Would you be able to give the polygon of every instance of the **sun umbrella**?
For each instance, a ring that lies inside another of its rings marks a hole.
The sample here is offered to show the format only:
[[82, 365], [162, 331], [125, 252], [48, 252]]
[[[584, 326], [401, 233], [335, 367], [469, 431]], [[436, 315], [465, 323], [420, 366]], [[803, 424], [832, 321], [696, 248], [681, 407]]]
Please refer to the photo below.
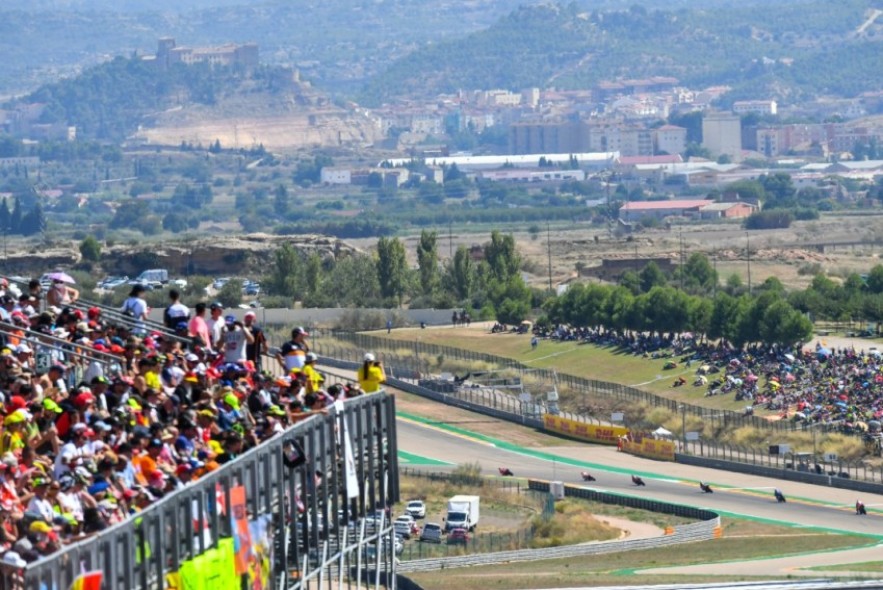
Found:
[[794, 361], [795, 363], [795, 359], [794, 355], [790, 354], [785, 354], [784, 357], [789, 361], [793, 363]]
[[784, 378], [786, 382], [793, 382], [795, 381], [795, 377], [793, 374], [789, 373], [787, 373]]
[[59, 271], [51, 273], [47, 275], [48, 280], [57, 281], [73, 284], [76, 282], [71, 276], [66, 273]]
[[755, 375], [750, 373], [746, 376], [746, 380], [749, 382], [756, 382], [758, 379], [759, 378]]

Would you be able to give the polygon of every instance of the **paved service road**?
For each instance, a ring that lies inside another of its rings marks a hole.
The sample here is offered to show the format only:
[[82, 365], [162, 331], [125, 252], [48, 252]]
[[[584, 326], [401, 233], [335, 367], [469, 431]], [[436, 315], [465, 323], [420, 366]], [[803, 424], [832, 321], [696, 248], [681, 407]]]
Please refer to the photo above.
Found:
[[[585, 485], [580, 476], [581, 470], [589, 471], [597, 480], [589, 485], [596, 489], [709, 508], [722, 514], [760, 519], [830, 531], [866, 534], [883, 539], [883, 496], [798, 483], [645, 459], [618, 452], [615, 448], [574, 442], [557, 447], [523, 448], [416, 417], [401, 416], [397, 423], [399, 447], [407, 452], [452, 463], [478, 462], [485, 473], [496, 474], [499, 466], [509, 467], [517, 477], [560, 480], [570, 484]], [[883, 548], [874, 548], [753, 562], [757, 564], [757, 573], [796, 574], [793, 568], [817, 565], [883, 560]], [[872, 513], [868, 517], [855, 516], [853, 506], [859, 496]], [[699, 573], [699, 568], [708, 568], [716, 573], [725, 573], [726, 565], [716, 564], [677, 569]], [[788, 499], [786, 504], [776, 504], [773, 495], [774, 487], [779, 487]], [[639, 488], [631, 484], [631, 473], [640, 474], [647, 486]], [[711, 483], [714, 494], [700, 493], [698, 480]], [[430, 470], [452, 469], [454, 467], [430, 466]], [[821, 571], [805, 573], [819, 577]], [[501, 421], [500, 428], [510, 426]]]

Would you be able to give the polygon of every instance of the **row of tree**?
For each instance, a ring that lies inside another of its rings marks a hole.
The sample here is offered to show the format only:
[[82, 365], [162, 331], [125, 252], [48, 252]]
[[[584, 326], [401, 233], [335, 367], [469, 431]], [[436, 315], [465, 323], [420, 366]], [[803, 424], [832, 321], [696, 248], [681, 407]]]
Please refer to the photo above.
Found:
[[0, 199], [0, 233], [7, 235], [20, 235], [29, 236], [41, 233], [46, 230], [46, 221], [43, 209], [39, 202], [35, 202], [29, 211], [25, 211], [21, 199], [16, 196], [11, 212], [6, 198]]
[[276, 251], [273, 266], [265, 283], [269, 294], [303, 302], [304, 306], [397, 306], [408, 300], [412, 306], [441, 307], [467, 307], [480, 310], [483, 316], [512, 324], [527, 317], [533, 305], [542, 303], [525, 283], [520, 274], [521, 261], [512, 236], [494, 232], [478, 253], [460, 246], [450, 261], [443, 265], [439, 262], [437, 232], [422, 231], [417, 249], [418, 269], [409, 269], [404, 244], [397, 238], [380, 238], [374, 254], [324, 258], [316, 254], [306, 255], [287, 243]]
[[722, 291], [714, 297], [692, 295], [671, 286], [654, 286], [647, 292], [636, 295], [626, 286], [588, 285], [578, 284], [572, 286], [563, 296], [548, 299], [544, 306], [548, 321], [554, 324], [566, 324], [577, 327], [603, 328], [624, 331], [675, 333], [691, 332], [698, 337], [723, 338], [740, 348], [748, 343], [778, 344], [786, 347], [808, 341], [812, 335], [812, 322], [773, 290], [765, 291], [752, 295], [733, 296]]

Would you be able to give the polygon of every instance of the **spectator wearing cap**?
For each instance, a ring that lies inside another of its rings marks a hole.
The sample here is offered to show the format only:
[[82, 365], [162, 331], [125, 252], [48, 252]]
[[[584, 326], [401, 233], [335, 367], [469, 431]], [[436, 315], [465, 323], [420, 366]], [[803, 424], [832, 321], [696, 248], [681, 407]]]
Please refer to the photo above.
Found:
[[177, 478], [182, 485], [181, 487], [193, 481], [193, 474], [194, 468], [189, 463], [183, 463], [177, 466], [175, 472]]
[[234, 425], [242, 420], [242, 416], [240, 412], [241, 407], [239, 398], [231, 387], [227, 387], [220, 390], [219, 411], [217, 418], [218, 427], [223, 431], [229, 431]]
[[179, 323], [184, 322], [185, 324], [189, 321], [190, 313], [189, 308], [180, 301], [180, 295], [179, 291], [175, 289], [171, 289], [168, 295], [170, 303], [164, 311], [163, 320], [166, 327], [171, 329], [176, 330]]
[[54, 470], [56, 477], [60, 477], [64, 473], [72, 470], [71, 466], [76, 464], [78, 460], [84, 460], [92, 456], [92, 449], [87, 432], [88, 428], [86, 424], [82, 422], [78, 422], [71, 427], [71, 437], [70, 441], [63, 445], [57, 458], [55, 463]]
[[12, 322], [11, 314], [14, 308], [16, 302], [15, 298], [8, 294], [4, 294], [3, 296], [0, 296], [0, 320], [7, 322]]
[[359, 368], [357, 372], [357, 378], [361, 389], [366, 393], [374, 393], [380, 391], [382, 384], [386, 382], [386, 377], [382, 364], [378, 361], [373, 353], [369, 352], [364, 355], [363, 363]]
[[316, 369], [316, 365], [319, 357], [313, 352], [308, 352], [305, 356], [305, 362], [302, 371], [305, 378], [305, 389], [307, 393], [314, 393], [321, 390], [324, 377]]
[[52, 502], [47, 499], [48, 491], [51, 480], [46, 477], [41, 476], [34, 478], [31, 482], [31, 487], [33, 495], [27, 507], [27, 512], [32, 512], [39, 515], [47, 524], [52, 522], [55, 516]]
[[0, 454], [4, 454], [8, 453], [19, 454], [25, 445], [27, 435], [26, 430], [31, 415], [23, 408], [14, 411], [7, 415], [3, 422], [3, 431], [0, 437]]
[[309, 335], [303, 327], [297, 327], [292, 330], [290, 341], [284, 343], [276, 357], [278, 362], [285, 367], [285, 372], [289, 373], [294, 369], [302, 369], [305, 363], [305, 355], [309, 352], [309, 348], [305, 340]]
[[209, 332], [210, 340], [210, 345], [213, 351], [218, 352], [222, 351], [222, 332], [225, 322], [223, 317], [224, 307], [220, 302], [212, 302], [209, 307], [210, 316], [206, 321]]
[[55, 420], [64, 410], [53, 400], [45, 397], [42, 402], [31, 402], [29, 409], [34, 418], [31, 424], [31, 429], [28, 433], [28, 447], [42, 454], [51, 452], [54, 456], [60, 452], [60, 443], [57, 429], [55, 425]]
[[24, 369], [34, 369], [34, 364], [33, 349], [25, 342], [23, 342], [15, 348], [15, 358], [19, 365]]
[[227, 315], [225, 318], [225, 324], [222, 329], [222, 333], [221, 338], [223, 342], [224, 360], [225, 363], [232, 363], [243, 365], [247, 359], [246, 354], [246, 345], [254, 343], [254, 337], [248, 328], [233, 315]]
[[252, 311], [248, 311], [243, 317], [243, 325], [253, 335], [253, 342], [246, 344], [246, 359], [252, 362], [255, 371], [259, 373], [262, 369], [262, 355], [268, 354], [268, 346], [266, 336], [263, 330], [256, 322], [256, 314]]

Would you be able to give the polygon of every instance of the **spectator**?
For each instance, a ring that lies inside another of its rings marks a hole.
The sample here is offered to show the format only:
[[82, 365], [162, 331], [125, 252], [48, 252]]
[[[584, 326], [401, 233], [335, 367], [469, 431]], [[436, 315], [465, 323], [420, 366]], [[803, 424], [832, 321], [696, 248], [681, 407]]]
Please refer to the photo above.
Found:
[[219, 352], [223, 350], [222, 345], [222, 332], [225, 322], [223, 316], [224, 306], [219, 302], [213, 302], [210, 306], [210, 318], [206, 321], [209, 332], [210, 340], [210, 345], [213, 351]]
[[246, 348], [248, 344], [254, 344], [254, 338], [249, 329], [232, 315], [228, 315], [225, 319], [225, 324], [222, 330], [222, 336], [224, 355], [224, 363], [244, 364], [247, 359], [246, 354]]
[[357, 377], [361, 390], [367, 393], [374, 393], [380, 391], [382, 384], [386, 382], [386, 376], [381, 362], [377, 361], [373, 353], [368, 352], [364, 356], [363, 363], [359, 368], [357, 372]]
[[211, 338], [209, 328], [205, 318], [205, 314], [207, 307], [205, 303], [200, 302], [195, 305], [194, 317], [190, 321], [188, 327], [188, 335], [194, 339], [194, 343], [197, 347], [205, 349], [211, 347]]
[[143, 297], [146, 290], [146, 286], [139, 284], [135, 284], [132, 288], [128, 297], [123, 304], [121, 310], [123, 314], [129, 317], [134, 318], [137, 331], [145, 332], [146, 321], [148, 312], [148, 307], [146, 302]]
[[189, 308], [180, 301], [180, 293], [175, 289], [171, 289], [168, 294], [170, 302], [169, 306], [165, 309], [163, 318], [165, 326], [170, 329], [176, 330], [179, 323], [184, 322], [185, 326], [189, 320], [190, 312]]
[[48, 306], [64, 307], [78, 300], [79, 296], [79, 291], [60, 280], [55, 279], [46, 294], [46, 301]]
[[285, 372], [289, 373], [294, 369], [301, 370], [305, 363], [305, 358], [309, 348], [304, 340], [310, 335], [301, 327], [297, 327], [292, 330], [291, 339], [282, 346], [276, 357], [278, 362], [285, 368]]
[[253, 363], [254, 370], [259, 374], [262, 370], [262, 356], [268, 354], [267, 340], [264, 332], [260, 326], [255, 323], [256, 315], [253, 311], [248, 311], [243, 318], [243, 323], [252, 335], [254, 341], [246, 344], [246, 358]]

